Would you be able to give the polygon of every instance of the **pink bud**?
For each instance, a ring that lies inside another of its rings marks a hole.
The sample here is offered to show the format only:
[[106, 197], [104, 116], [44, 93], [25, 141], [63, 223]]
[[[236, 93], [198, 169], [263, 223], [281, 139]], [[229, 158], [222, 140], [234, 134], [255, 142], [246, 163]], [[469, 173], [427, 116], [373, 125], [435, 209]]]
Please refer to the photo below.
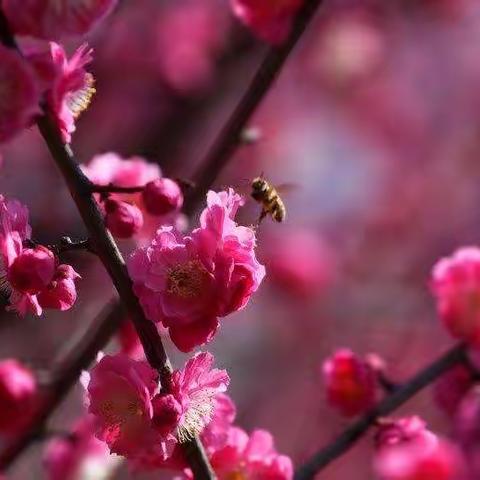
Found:
[[159, 216], [165, 215], [181, 209], [184, 200], [182, 192], [178, 184], [174, 181], [168, 178], [159, 178], [146, 184], [142, 194], [145, 207], [148, 213]]
[[23, 293], [36, 294], [48, 285], [52, 279], [55, 271], [55, 256], [50, 250], [42, 246], [38, 246], [33, 249], [26, 249], [20, 255], [16, 257], [14, 261], [8, 270], [8, 279], [14, 289]]
[[348, 349], [339, 349], [323, 363], [323, 373], [324, 381], [326, 386], [327, 398], [332, 407], [336, 408], [345, 416], [353, 416], [365, 411], [374, 405], [376, 398], [376, 377], [375, 373], [368, 364]]
[[139, 232], [143, 225], [143, 215], [140, 209], [136, 206], [123, 201], [112, 199], [105, 200], [105, 207], [106, 215], [105, 219], [107, 228], [109, 229], [114, 236], [125, 239], [130, 238], [135, 234]]
[[35, 379], [31, 371], [14, 359], [0, 361], [0, 431], [4, 433], [11, 433], [22, 427], [33, 411], [37, 387]]
[[57, 309], [58, 310], [65, 311], [71, 308], [74, 304], [77, 298], [75, 280], [81, 278], [79, 274], [69, 265], [59, 265], [51, 283], [43, 290], [39, 293], [37, 297], [40, 304], [43, 308]]
[[174, 396], [170, 394], [158, 395], [152, 401], [154, 411], [154, 415], [152, 421], [153, 425], [163, 436], [174, 431], [178, 424], [183, 411], [180, 403], [176, 400]]
[[441, 259], [434, 267], [432, 273], [431, 288], [437, 300], [437, 308], [441, 319], [452, 336], [466, 341], [472, 345], [480, 346], [480, 249], [475, 247], [460, 248], [450, 257]]

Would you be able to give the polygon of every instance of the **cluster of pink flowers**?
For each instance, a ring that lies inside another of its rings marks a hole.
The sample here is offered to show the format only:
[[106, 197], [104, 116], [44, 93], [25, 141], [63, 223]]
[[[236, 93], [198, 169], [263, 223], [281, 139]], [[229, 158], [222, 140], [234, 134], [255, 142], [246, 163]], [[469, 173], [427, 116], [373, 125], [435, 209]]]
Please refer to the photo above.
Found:
[[28, 222], [28, 209], [16, 200], [8, 200], [1, 196], [0, 201], [0, 275], [3, 289], [9, 296], [10, 306], [7, 308], [13, 310], [22, 315], [30, 312], [41, 316], [44, 307], [65, 311], [71, 309], [77, 298], [75, 282], [80, 276], [70, 265], [58, 264], [58, 260], [53, 252], [44, 246], [25, 247], [25, 243], [30, 241], [31, 228]]
[[84, 69], [92, 60], [92, 50], [83, 44], [69, 60], [63, 47], [53, 41], [65, 35], [78, 35], [86, 33], [115, 6], [117, 0], [107, 0], [71, 2], [64, 0], [52, 3], [48, 0], [6, 0], [1, 3], [14, 34], [21, 36], [17, 40], [24, 55], [0, 45], [0, 100], [0, 138], [0, 142], [8, 141], [33, 124], [36, 116], [41, 112], [39, 105], [40, 100], [45, 100], [61, 131], [65, 142], [70, 142], [72, 134], [75, 130], [75, 120], [89, 105], [92, 97], [95, 92], [93, 76]]
[[231, 189], [218, 193], [210, 191], [207, 196], [207, 207], [201, 214], [199, 227], [188, 236], [182, 236], [175, 233], [171, 227], [161, 228], [149, 246], [135, 251], [129, 262], [129, 270], [134, 283], [134, 289], [148, 317], [155, 322], [161, 322], [169, 331], [171, 339], [180, 350], [186, 352], [211, 340], [218, 328], [220, 318], [243, 308], [258, 288], [265, 274], [265, 270], [255, 257], [255, 233], [251, 228], [240, 226], [234, 220], [237, 211], [244, 200]]
[[236, 16], [251, 29], [261, 38], [271, 43], [276, 44], [282, 43], [287, 37], [290, 31], [293, 19], [298, 10], [303, 4], [303, 0], [231, 0], [232, 8]]
[[225, 371], [212, 368], [214, 359], [210, 353], [199, 353], [187, 362], [184, 369], [175, 371], [172, 376], [170, 385], [160, 385], [157, 373], [144, 361], [132, 359], [124, 355], [104, 356], [92, 370], [87, 384], [89, 411], [94, 417], [97, 437], [108, 445], [111, 452], [124, 456], [138, 464], [161, 463], [171, 456], [177, 443], [191, 438], [202, 431], [211, 422], [214, 412], [216, 396], [226, 391], [230, 379]]
[[113, 185], [117, 187], [138, 187], [141, 191], [131, 194], [117, 193], [97, 197], [105, 214], [106, 225], [116, 238], [127, 239], [135, 235], [140, 242], [150, 240], [157, 228], [161, 225], [181, 225], [181, 218], [179, 213], [183, 204], [183, 193], [178, 183], [171, 179], [162, 177], [158, 165], [150, 163], [140, 157], [124, 159], [113, 152], [95, 156], [87, 165], [82, 167], [84, 172], [93, 184], [101, 186]]

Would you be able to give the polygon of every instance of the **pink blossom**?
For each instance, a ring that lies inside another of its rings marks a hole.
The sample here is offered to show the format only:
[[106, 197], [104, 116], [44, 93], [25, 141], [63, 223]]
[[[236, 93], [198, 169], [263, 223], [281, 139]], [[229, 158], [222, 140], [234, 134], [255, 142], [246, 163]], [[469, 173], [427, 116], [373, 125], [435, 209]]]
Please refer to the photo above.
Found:
[[183, 193], [178, 183], [168, 178], [159, 178], [149, 182], [145, 187], [142, 193], [142, 196], [146, 210], [151, 214], [161, 216], [180, 210], [183, 204]]
[[105, 208], [105, 222], [107, 227], [115, 237], [126, 239], [130, 238], [134, 235], [139, 232], [143, 225], [143, 216], [141, 210], [135, 205], [114, 199], [107, 199], [104, 204]]
[[354, 416], [370, 408], [375, 404], [376, 398], [376, 376], [374, 370], [363, 360], [347, 349], [339, 349], [323, 363], [322, 369], [328, 401], [332, 407], [336, 408], [345, 416]]
[[39, 111], [40, 92], [35, 79], [34, 74], [27, 61], [20, 57], [17, 52], [0, 45], [0, 143], [5, 142], [11, 139], [33, 123], [33, 118]]
[[99, 440], [94, 435], [95, 429], [92, 417], [85, 417], [76, 423], [72, 431], [72, 438], [58, 438], [50, 441], [47, 445], [43, 460], [48, 480], [78, 480], [109, 478], [121, 461], [119, 457], [110, 455], [107, 445]]
[[218, 319], [244, 307], [259, 285], [265, 274], [265, 269], [255, 258], [255, 232], [250, 228], [238, 226], [233, 219], [242, 199], [232, 191], [216, 193], [210, 191], [207, 197], [207, 206], [200, 218], [201, 227], [193, 231], [191, 235], [179, 240], [170, 227], [160, 229], [150, 246], [136, 251], [129, 260], [129, 270], [134, 282], [134, 289], [148, 317], [155, 322], [161, 322], [168, 328], [172, 340], [179, 349], [185, 352], [211, 340], [218, 327]]
[[397, 442], [380, 443], [374, 459], [374, 469], [381, 480], [454, 480], [459, 478], [464, 469], [462, 458], [454, 445], [447, 441], [439, 438], [432, 434], [428, 435], [424, 433], [413, 435], [410, 439], [402, 438]]
[[218, 404], [217, 396], [225, 392], [230, 380], [226, 371], [213, 368], [214, 357], [208, 351], [197, 354], [187, 362], [183, 370], [173, 372], [171, 391], [181, 408], [181, 414], [178, 420], [177, 435], [180, 441], [190, 438], [194, 435], [202, 432], [212, 419], [215, 409]]
[[42, 308], [53, 309], [64, 311], [68, 310], [76, 303], [77, 295], [75, 281], [81, 278], [80, 276], [70, 265], [62, 264], [57, 267], [52, 280], [38, 295], [38, 300]]
[[283, 43], [289, 35], [293, 19], [296, 13], [303, 3], [303, 0], [231, 0], [231, 5], [236, 16], [246, 25], [253, 30], [256, 35], [268, 42], [275, 44]]
[[8, 268], [7, 279], [13, 289], [25, 294], [37, 294], [46, 287], [51, 281], [55, 272], [55, 256], [50, 250], [42, 246], [36, 246], [38, 247], [25, 249], [20, 253], [16, 257]]
[[88, 165], [83, 165], [82, 170], [91, 181], [98, 185], [106, 185], [111, 184], [123, 187], [130, 187], [143, 186], [161, 176], [160, 168], [156, 164], [150, 163], [141, 157], [122, 158], [115, 153], [107, 153], [94, 156]]
[[16, 33], [46, 39], [57, 39], [64, 36], [77, 36], [86, 34], [116, 6], [118, 0], [77, 0], [73, 2], [68, 0], [17, 0], [4, 0], [2, 6], [8, 18]]
[[427, 429], [427, 423], [417, 416], [411, 416], [394, 420], [392, 419], [385, 419], [380, 421], [378, 430], [376, 434], [376, 445], [379, 449], [402, 445], [415, 443], [420, 448], [427, 448], [437, 443], [437, 436]]
[[0, 431], [3, 433], [14, 433], [28, 422], [30, 416], [34, 411], [36, 403], [37, 385], [34, 375], [29, 369], [14, 359], [0, 360]]
[[255, 430], [249, 437], [241, 428], [231, 427], [228, 432], [228, 437], [225, 445], [211, 453], [210, 460], [213, 468], [219, 480], [228, 480], [234, 478], [241, 478], [247, 480], [267, 479], [276, 480], [289, 480], [293, 478], [293, 467], [290, 458], [280, 454], [275, 450], [272, 435], [264, 430]]
[[454, 337], [462, 339], [473, 345], [480, 346], [480, 249], [473, 247], [465, 247], [458, 250], [450, 257], [441, 259], [434, 267], [432, 273], [431, 288], [436, 299], [438, 312], [445, 326]]
[[91, 371], [91, 377], [87, 388], [90, 402], [89, 411], [95, 416], [96, 432], [97, 438], [107, 443], [111, 452], [128, 457], [136, 454], [155, 440], [154, 432], [151, 427], [151, 421], [153, 414], [152, 398], [158, 387], [157, 374], [146, 362], [134, 360], [122, 354], [114, 356], [104, 356]]

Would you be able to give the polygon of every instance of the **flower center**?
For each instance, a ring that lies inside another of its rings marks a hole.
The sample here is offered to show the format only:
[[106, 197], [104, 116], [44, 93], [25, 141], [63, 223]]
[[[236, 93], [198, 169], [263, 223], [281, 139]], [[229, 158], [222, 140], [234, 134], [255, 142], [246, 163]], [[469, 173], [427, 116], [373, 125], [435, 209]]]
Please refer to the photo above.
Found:
[[208, 273], [199, 260], [192, 260], [182, 264], [177, 265], [168, 270], [167, 288], [168, 292], [182, 298], [191, 299], [199, 296], [202, 292], [204, 286], [208, 278]]
[[126, 422], [131, 418], [137, 416], [141, 416], [143, 413], [139, 407], [138, 403], [133, 401], [129, 401], [123, 404], [117, 404], [110, 400], [107, 400], [102, 403], [100, 407], [101, 413], [106, 423], [112, 425], [120, 425]]
[[226, 480], [246, 480], [246, 478], [245, 474], [240, 471], [235, 471], [228, 473], [226, 477]]

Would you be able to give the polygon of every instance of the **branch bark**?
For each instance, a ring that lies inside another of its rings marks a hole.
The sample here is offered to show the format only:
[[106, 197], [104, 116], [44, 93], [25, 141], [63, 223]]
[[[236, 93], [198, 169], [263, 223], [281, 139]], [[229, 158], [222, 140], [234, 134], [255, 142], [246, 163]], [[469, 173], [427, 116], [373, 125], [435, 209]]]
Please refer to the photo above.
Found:
[[393, 393], [387, 397], [374, 408], [348, 427], [335, 439], [323, 449], [314, 455], [296, 470], [294, 480], [311, 480], [321, 471], [336, 459], [347, 452], [362, 437], [366, 434], [379, 418], [389, 415], [410, 399], [421, 390], [429, 385], [451, 368], [457, 364], [468, 361], [466, 355], [466, 348], [464, 344], [457, 344], [401, 386]]
[[205, 194], [241, 143], [241, 135], [247, 124], [273, 84], [289, 56], [309, 24], [323, 0], [306, 0], [296, 17], [288, 40], [279, 47], [271, 47], [252, 80], [248, 88], [210, 149], [193, 178], [196, 188], [186, 200], [184, 210], [187, 215], [192, 215], [199, 201]]

